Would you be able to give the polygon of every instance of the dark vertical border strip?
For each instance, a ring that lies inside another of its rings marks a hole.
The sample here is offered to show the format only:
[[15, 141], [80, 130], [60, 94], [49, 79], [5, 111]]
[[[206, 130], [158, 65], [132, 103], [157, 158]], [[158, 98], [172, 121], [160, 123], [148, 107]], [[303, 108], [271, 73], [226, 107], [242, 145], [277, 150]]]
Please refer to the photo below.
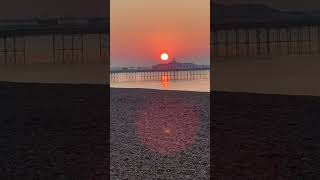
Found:
[[106, 66], [107, 71], [106, 75], [107, 91], [107, 100], [106, 98], [107, 104], [107, 108], [106, 106], [107, 114], [107, 120], [106, 118], [107, 124], [107, 129], [106, 133], [107, 133], [106, 137], [107, 151], [107, 174], [108, 180], [110, 177], [110, 55], [111, 57], [110, 48], [110, 0], [107, 0], [107, 17], [108, 21], [107, 36], [107, 46], [108, 44], [107, 51], [107, 68]]
[[213, 52], [213, 31], [213, 22], [212, 24], [213, 16], [213, 12], [212, 5], [214, 0], [210, 0], [210, 22], [210, 179], [213, 179], [214, 175], [214, 133], [213, 135], [214, 129], [213, 110], [213, 104], [214, 106], [213, 99], [214, 95], [213, 90], [213, 81], [214, 75], [213, 77], [214, 72], [213, 68], [214, 61], [213, 57], [214, 57], [212, 52]]

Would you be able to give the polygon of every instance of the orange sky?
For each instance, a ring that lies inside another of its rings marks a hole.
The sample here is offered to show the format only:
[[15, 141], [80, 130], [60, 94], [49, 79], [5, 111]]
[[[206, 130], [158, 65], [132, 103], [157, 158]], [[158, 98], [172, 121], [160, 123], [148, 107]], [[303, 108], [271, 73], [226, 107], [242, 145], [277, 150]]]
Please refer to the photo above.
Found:
[[111, 15], [110, 17], [111, 35], [110, 39], [111, 43], [111, 66], [139, 66], [150, 65], [160, 63], [160, 56], [161, 52], [166, 52], [170, 55], [174, 55], [178, 59], [186, 59], [182, 61], [194, 62], [200, 64], [209, 64], [210, 42], [210, 0], [111, 0]]

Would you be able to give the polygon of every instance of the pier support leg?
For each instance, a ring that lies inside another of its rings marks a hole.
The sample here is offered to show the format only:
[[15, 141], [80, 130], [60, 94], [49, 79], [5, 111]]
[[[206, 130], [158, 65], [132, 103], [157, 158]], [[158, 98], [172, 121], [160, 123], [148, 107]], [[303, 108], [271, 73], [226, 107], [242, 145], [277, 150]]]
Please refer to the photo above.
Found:
[[261, 56], [261, 42], [260, 33], [260, 29], [257, 29], [256, 32], [256, 40], [257, 46], [256, 44], [257, 48], [257, 55], [260, 56]]
[[246, 55], [247, 57], [250, 56], [250, 48], [249, 43], [250, 45], [250, 41], [249, 37], [250, 39], [249, 35], [250, 37], [249, 30], [250, 29], [246, 29], [246, 43], [245, 41], [246, 45]]
[[5, 64], [9, 63], [7, 61], [7, 57], [8, 55], [7, 52], [8, 54], [7, 50], [8, 52], [7, 45], [7, 38], [5, 35], [4, 40], [4, 58]]
[[52, 50], [53, 64], [57, 63], [56, 62], [56, 54], [55, 39], [55, 34], [53, 34], [52, 37]]
[[225, 54], [228, 58], [229, 54], [229, 37], [228, 30], [226, 30], [225, 33]]
[[236, 42], [236, 56], [239, 56], [239, 30], [235, 30]]
[[267, 56], [271, 55], [270, 54], [271, 49], [270, 46], [270, 30], [268, 27], [266, 30], [266, 38], [267, 52]]

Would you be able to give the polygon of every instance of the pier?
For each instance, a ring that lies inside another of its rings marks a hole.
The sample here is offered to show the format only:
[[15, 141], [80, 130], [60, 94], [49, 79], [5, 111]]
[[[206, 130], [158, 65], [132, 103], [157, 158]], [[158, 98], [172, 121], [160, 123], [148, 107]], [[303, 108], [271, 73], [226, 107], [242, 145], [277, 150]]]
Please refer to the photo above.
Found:
[[28, 63], [28, 46], [32, 47], [32, 42], [26, 41], [27, 37], [38, 37], [43, 36], [50, 37], [51, 49], [51, 54], [48, 55], [48, 58], [52, 64], [61, 63], [85, 63], [84, 57], [85, 55], [85, 50], [84, 46], [86, 42], [85, 39], [87, 35], [97, 35], [97, 42], [99, 49], [99, 54], [101, 61], [106, 61], [105, 57], [109, 57], [109, 21], [105, 18], [51, 18], [49, 19], [12, 20], [4, 20], [0, 21], [0, 64], [24, 64]]
[[180, 80], [188, 80], [205, 79], [209, 79], [210, 75], [210, 68], [208, 67], [202, 67], [204, 68], [200, 68], [176, 69], [165, 69], [161, 70], [157, 69], [141, 69], [135, 70], [137, 69], [131, 70], [114, 70], [110, 72], [110, 82], [114, 83], [128, 81], [159, 81]]
[[255, 22], [231, 23], [211, 24], [211, 30], [212, 34], [211, 38], [212, 52], [213, 57], [234, 57], [265, 56], [280, 56], [303, 55], [309, 55], [320, 54], [320, 20], [312, 20], [281, 21], [275, 22], [263, 22], [259, 23]]

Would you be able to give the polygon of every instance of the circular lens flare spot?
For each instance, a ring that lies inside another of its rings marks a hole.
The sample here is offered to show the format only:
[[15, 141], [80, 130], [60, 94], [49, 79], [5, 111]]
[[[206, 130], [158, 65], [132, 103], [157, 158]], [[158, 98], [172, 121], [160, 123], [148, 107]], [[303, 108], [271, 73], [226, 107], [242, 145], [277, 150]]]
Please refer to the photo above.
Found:
[[169, 128], [165, 128], [164, 131], [165, 134], [170, 135], [171, 133], [171, 129]]
[[195, 106], [189, 102], [182, 102], [178, 100], [167, 99], [156, 103], [152, 102], [146, 103], [143, 107], [142, 111], [138, 111], [137, 114], [135, 123], [136, 129], [136, 133], [139, 139], [146, 147], [152, 151], [165, 155], [173, 155], [179, 152], [187, 149], [193, 143], [199, 128], [199, 115], [197, 111]]

